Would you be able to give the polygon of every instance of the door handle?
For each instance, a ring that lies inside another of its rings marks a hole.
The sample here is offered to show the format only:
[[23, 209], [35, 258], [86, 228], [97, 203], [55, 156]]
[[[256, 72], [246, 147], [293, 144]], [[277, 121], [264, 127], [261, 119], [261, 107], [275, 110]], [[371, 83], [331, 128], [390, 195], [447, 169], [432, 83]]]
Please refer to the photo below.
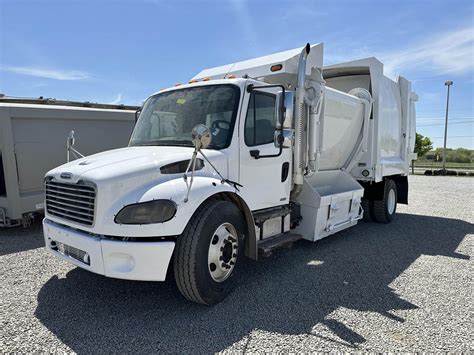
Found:
[[289, 172], [289, 162], [284, 162], [282, 165], [281, 178], [281, 182], [285, 182], [288, 176]]

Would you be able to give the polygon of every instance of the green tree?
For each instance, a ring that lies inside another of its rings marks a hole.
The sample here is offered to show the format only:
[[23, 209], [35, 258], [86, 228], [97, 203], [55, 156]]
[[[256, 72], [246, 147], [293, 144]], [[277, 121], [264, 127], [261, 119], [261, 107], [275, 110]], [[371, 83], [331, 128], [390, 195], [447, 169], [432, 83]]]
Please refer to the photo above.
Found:
[[450, 161], [458, 163], [470, 163], [471, 161], [471, 151], [467, 149], [463, 148], [458, 148], [454, 150], [453, 151], [450, 157]]
[[[424, 136], [418, 133], [416, 133], [415, 147], [414, 150], [418, 157], [419, 158], [423, 157], [426, 154], [433, 148], [432, 146], [432, 142], [428, 137], [424, 137]], [[414, 161], [412, 161], [412, 174], [414, 174]]]
[[418, 157], [421, 158], [433, 148], [433, 144], [432, 142], [428, 137], [424, 137], [422, 134], [416, 133], [415, 148], [415, 153], [417, 153]]

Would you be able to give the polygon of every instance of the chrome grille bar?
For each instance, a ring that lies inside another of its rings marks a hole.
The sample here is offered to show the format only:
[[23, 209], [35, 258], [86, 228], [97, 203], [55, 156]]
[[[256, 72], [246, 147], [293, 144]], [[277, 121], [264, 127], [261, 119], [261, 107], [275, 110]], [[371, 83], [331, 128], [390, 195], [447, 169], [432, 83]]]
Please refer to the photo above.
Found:
[[60, 205], [57, 207], [66, 206], [76, 208], [86, 209], [92, 211], [94, 211], [94, 208], [92, 207], [80, 206], [76, 204], [72, 204], [63, 202], [59, 200], [55, 200], [49, 197], [48, 196], [47, 201], [52, 205]]
[[85, 204], [87, 204], [93, 206], [95, 202], [76, 200], [78, 199], [65, 198], [67, 197], [60, 196], [53, 194], [49, 193], [49, 195], [47, 190], [47, 198], [54, 199], [58, 199], [67, 201], [80, 204], [80, 205]]

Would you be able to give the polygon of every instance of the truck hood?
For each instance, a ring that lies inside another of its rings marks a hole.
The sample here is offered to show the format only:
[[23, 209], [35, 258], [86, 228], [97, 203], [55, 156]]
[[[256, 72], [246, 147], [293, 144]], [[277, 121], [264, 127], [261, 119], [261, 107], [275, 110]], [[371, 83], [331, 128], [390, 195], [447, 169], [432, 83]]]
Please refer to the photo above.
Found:
[[[76, 183], [80, 180], [84, 180], [91, 181], [99, 185], [107, 181], [112, 181], [134, 179], [143, 184], [151, 180], [156, 180], [161, 176], [160, 167], [171, 163], [185, 160], [189, 160], [192, 156], [193, 148], [185, 147], [145, 146], [147, 147], [129, 147], [117, 149], [96, 154], [79, 159], [60, 166], [48, 172], [46, 175], [54, 177], [56, 180], [71, 183]], [[227, 159], [223, 152], [211, 150], [207, 150], [205, 154], [216, 167], [223, 176], [227, 177]], [[211, 174], [215, 174], [207, 166], [206, 169]], [[171, 177], [167, 175], [168, 180]]]

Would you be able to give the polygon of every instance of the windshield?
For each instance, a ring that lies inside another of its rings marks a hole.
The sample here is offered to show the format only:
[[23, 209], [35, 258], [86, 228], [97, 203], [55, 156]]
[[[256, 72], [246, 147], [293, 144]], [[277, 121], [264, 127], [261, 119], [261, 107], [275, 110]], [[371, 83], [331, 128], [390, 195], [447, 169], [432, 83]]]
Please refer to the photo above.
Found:
[[167, 92], [150, 97], [145, 103], [134, 130], [130, 142], [129, 146], [151, 145], [184, 146], [192, 146], [191, 135], [192, 128], [198, 124], [203, 124], [211, 128], [212, 136], [211, 149], [222, 149], [227, 147], [230, 143], [238, 105], [239, 89], [236, 85], [211, 85], [209, 86], [195, 87]]

